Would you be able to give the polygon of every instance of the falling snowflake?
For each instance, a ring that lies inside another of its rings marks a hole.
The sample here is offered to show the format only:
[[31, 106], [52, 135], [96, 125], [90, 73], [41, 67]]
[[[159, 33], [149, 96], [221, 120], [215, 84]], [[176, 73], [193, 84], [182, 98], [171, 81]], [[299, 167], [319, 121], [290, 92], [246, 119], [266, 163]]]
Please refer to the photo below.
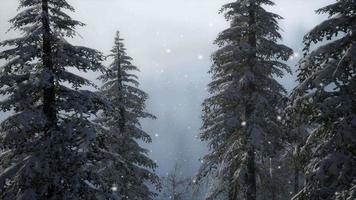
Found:
[[112, 191], [116, 192], [118, 189], [116, 185], [113, 185], [111, 189]]

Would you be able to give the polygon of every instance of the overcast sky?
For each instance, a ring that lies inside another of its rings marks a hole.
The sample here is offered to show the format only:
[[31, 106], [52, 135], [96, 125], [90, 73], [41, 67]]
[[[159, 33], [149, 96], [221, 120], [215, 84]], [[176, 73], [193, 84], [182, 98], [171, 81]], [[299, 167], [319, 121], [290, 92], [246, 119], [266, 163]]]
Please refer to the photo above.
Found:
[[[77, 11], [70, 15], [88, 25], [77, 30], [82, 36], [74, 39], [73, 43], [95, 48], [107, 54], [112, 46], [115, 33], [119, 29], [124, 38], [129, 55], [134, 58], [134, 62], [141, 70], [140, 76], [141, 86], [150, 96], [147, 108], [159, 118], [154, 121], [143, 121], [144, 128], [153, 135], [154, 142], [147, 147], [152, 150], [151, 157], [158, 161], [159, 167], [158, 172], [163, 175], [171, 169], [175, 162], [181, 163], [185, 172], [193, 175], [199, 166], [199, 159], [206, 151], [205, 145], [196, 139], [201, 123], [200, 117], [202, 100], [207, 96], [206, 87], [210, 79], [208, 71], [211, 64], [210, 55], [217, 48], [212, 44], [218, 33], [228, 25], [218, 11], [226, 0], [68, 0]], [[268, 9], [282, 15], [285, 19], [280, 22], [283, 31], [283, 43], [292, 47], [299, 56], [303, 35], [326, 16], [316, 16], [314, 10], [329, 3], [334, 0], [275, 0], [276, 6]], [[14, 0], [0, 0], [0, 40], [14, 37], [17, 33], [11, 32], [5, 33], [10, 26], [8, 20], [15, 15], [18, 1]], [[294, 87], [294, 76], [288, 75], [281, 81], [286, 88], [290, 90]], [[299, 58], [295, 57], [289, 63], [293, 66]], [[85, 75], [94, 80], [97, 74], [91, 74]]]

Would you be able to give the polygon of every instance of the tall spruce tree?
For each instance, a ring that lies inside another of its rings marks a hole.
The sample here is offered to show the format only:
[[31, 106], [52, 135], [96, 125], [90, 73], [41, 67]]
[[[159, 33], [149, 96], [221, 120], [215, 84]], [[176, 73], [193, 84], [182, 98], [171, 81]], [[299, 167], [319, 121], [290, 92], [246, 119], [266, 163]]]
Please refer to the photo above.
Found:
[[90, 81], [71, 72], [70, 68], [86, 72], [102, 70], [102, 55], [97, 51], [89, 48], [71, 45], [65, 38], [76, 36], [75, 27], [84, 25], [80, 22], [74, 20], [64, 12], [75, 10], [64, 0], [20, 0], [20, 13], [10, 20], [13, 30], [21, 32], [21, 37], [4, 41], [0, 45], [6, 47], [6, 50], [0, 53], [0, 59], [5, 59], [6, 63], [0, 68], [0, 94], [6, 97], [0, 103], [1, 111], [9, 111], [13, 113], [0, 124], [0, 147], [2, 152], [0, 156], [0, 167], [5, 169], [0, 175], [0, 199], [6, 200], [67, 199], [96, 199], [94, 185], [100, 185], [100, 180], [95, 174], [88, 171], [89, 160], [88, 153], [91, 148], [92, 141], [95, 137], [95, 129], [90, 117], [103, 107], [104, 103], [95, 93], [79, 89], [83, 86], [93, 85]]
[[213, 81], [209, 84], [211, 96], [203, 104], [203, 124], [201, 137], [202, 141], [208, 141], [211, 152], [203, 159], [203, 163], [198, 179], [218, 170], [219, 183], [215, 187], [209, 198], [214, 199], [223, 194], [230, 200], [244, 199], [251, 200], [259, 199], [257, 195], [262, 185], [271, 185], [269, 194], [261, 194], [266, 198], [273, 199], [276, 193], [273, 181], [270, 174], [270, 159], [275, 160], [274, 155], [281, 146], [281, 141], [283, 130], [280, 115], [281, 104], [279, 104], [287, 91], [273, 78], [283, 76], [285, 70], [290, 72], [290, 67], [280, 61], [288, 60], [293, 52], [290, 48], [277, 43], [281, 38], [279, 30], [278, 20], [283, 19], [279, 15], [266, 11], [264, 5], [275, 5], [271, 0], [238, 0], [224, 5], [221, 11], [225, 13], [226, 19], [231, 22], [230, 27], [222, 32], [215, 41], [221, 48], [212, 55], [214, 63], [210, 72], [213, 76]]
[[[356, 1], [352, 0], [337, 0], [336, 2], [317, 10], [318, 15], [324, 13], [329, 15], [328, 19], [324, 21], [313, 29], [304, 37], [305, 50], [305, 57], [300, 61], [300, 65], [298, 79], [300, 83], [293, 93], [293, 105], [298, 112], [308, 113], [308, 116], [304, 118], [305, 123], [316, 126], [311, 132], [302, 150], [303, 154], [303, 160], [305, 165], [306, 185], [302, 190], [294, 199], [314, 200], [325, 199], [351, 200], [356, 198], [356, 100]], [[311, 52], [310, 50], [313, 44], [323, 44]]]
[[149, 182], [159, 189], [160, 183], [158, 176], [153, 173], [157, 164], [147, 156], [148, 150], [141, 147], [138, 141], [142, 141], [146, 143], [151, 143], [151, 137], [141, 127], [140, 120], [147, 118], [155, 119], [155, 116], [146, 112], [145, 102], [149, 96], [137, 87], [139, 86], [138, 77], [133, 73], [140, 70], [132, 64], [132, 58], [128, 56], [119, 32], [116, 33], [115, 43], [110, 56], [113, 60], [108, 70], [108, 72], [100, 77], [104, 84], [99, 93], [110, 102], [112, 109], [106, 111], [99, 117], [98, 121], [103, 127], [99, 136], [100, 148], [112, 155], [101, 162], [101, 168], [99, 171], [108, 183], [112, 184], [114, 189], [113, 193], [121, 199], [148, 200], [153, 199], [156, 195], [147, 185]]

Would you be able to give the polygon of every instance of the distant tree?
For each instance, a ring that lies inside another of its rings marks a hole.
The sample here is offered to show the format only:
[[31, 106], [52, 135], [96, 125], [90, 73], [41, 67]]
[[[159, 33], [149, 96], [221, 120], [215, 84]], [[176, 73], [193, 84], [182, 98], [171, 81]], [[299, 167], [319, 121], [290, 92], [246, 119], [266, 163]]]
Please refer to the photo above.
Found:
[[279, 116], [282, 108], [281, 100], [285, 97], [286, 91], [274, 78], [284, 76], [284, 71], [291, 72], [289, 66], [281, 62], [289, 59], [293, 52], [290, 48], [277, 43], [281, 38], [277, 21], [283, 18], [276, 14], [266, 11], [264, 5], [275, 5], [271, 0], [238, 0], [224, 5], [221, 11], [225, 13], [226, 19], [231, 22], [230, 27], [221, 33], [215, 42], [221, 47], [213, 56], [214, 63], [210, 72], [213, 76], [213, 81], [209, 84], [211, 96], [203, 103], [203, 123], [201, 139], [209, 142], [210, 153], [205, 157], [197, 180], [215, 171], [219, 174], [219, 181], [214, 187], [209, 199], [215, 199], [220, 195], [225, 195], [230, 200], [242, 199], [253, 200], [257, 199], [258, 189], [264, 181], [270, 181], [271, 191], [267, 194], [263, 194], [265, 198], [273, 199], [275, 194], [273, 181], [268, 174], [270, 158], [274, 162], [276, 153], [282, 146], [283, 125]]
[[[303, 160], [306, 179], [306, 183], [302, 190], [294, 199], [299, 200], [333, 199], [342, 200], [356, 199], [356, 100], [356, 39], [355, 35], [356, 19], [356, 2], [352, 0], [337, 0], [336, 2], [317, 10], [318, 14], [324, 13], [329, 14], [329, 18], [321, 23], [304, 36], [305, 56], [300, 62], [298, 78], [299, 84], [293, 93], [293, 104], [297, 111], [309, 113], [303, 118], [306, 124], [315, 125], [302, 149]], [[310, 52], [313, 44], [320, 44], [321, 46]]]
[[0, 94], [7, 97], [0, 102], [1, 111], [11, 111], [11, 115], [0, 124], [0, 148], [3, 153], [0, 154], [0, 166], [5, 169], [0, 175], [0, 199], [4, 200], [67, 199], [96, 199], [94, 185], [100, 185], [100, 179], [86, 167], [89, 163], [88, 154], [91, 148], [91, 144], [96, 135], [94, 125], [90, 119], [99, 110], [103, 108], [104, 103], [99, 96], [92, 92], [79, 89], [83, 86], [89, 86], [94, 85], [88, 80], [69, 71], [74, 68], [83, 72], [104, 70], [101, 64], [102, 56], [98, 51], [85, 47], [72, 45], [65, 38], [76, 36], [75, 28], [84, 24], [72, 19], [64, 11], [75, 11], [65, 0], [20, 0], [20, 13], [10, 20], [13, 30], [17, 30], [23, 33], [21, 37], [4, 41], [0, 45], [6, 47], [4, 51], [0, 53], [0, 59], [5, 59], [6, 63], [0, 68]]
[[167, 176], [162, 178], [162, 190], [161, 194], [160, 199], [165, 200], [171, 199], [172, 200], [190, 200], [191, 198], [191, 194], [189, 193], [193, 192], [188, 188], [191, 182], [191, 178], [185, 177], [182, 174], [180, 166], [177, 163], [174, 167], [173, 171], [169, 173], [168, 174]]
[[123, 40], [117, 31], [114, 46], [109, 57], [113, 59], [107, 73], [100, 77], [104, 84], [99, 93], [102, 96], [109, 102], [112, 108], [101, 114], [97, 121], [102, 125], [98, 139], [101, 152], [106, 152], [106, 158], [100, 161], [101, 163], [99, 173], [104, 177], [106, 182], [113, 185], [113, 193], [122, 199], [143, 200], [150, 200], [157, 195], [145, 184], [150, 181], [158, 190], [160, 187], [160, 182], [158, 177], [153, 172], [158, 165], [147, 156], [148, 151], [140, 146], [137, 141], [138, 140], [148, 143], [152, 141], [151, 137], [141, 128], [140, 119], [148, 118], [155, 119], [154, 116], [145, 111], [145, 101], [149, 98], [147, 94], [138, 88], [139, 84], [137, 76], [132, 72], [140, 70], [132, 64], [132, 58], [127, 55]]

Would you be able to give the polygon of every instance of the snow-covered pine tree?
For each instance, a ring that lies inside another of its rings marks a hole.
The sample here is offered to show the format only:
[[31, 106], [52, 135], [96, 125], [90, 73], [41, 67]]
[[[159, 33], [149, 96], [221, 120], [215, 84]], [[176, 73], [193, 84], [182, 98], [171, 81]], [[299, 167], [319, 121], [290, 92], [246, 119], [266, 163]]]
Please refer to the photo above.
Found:
[[100, 148], [112, 155], [105, 160], [101, 161], [100, 175], [104, 177], [106, 182], [111, 183], [114, 187], [113, 193], [123, 199], [146, 200], [151, 200], [156, 196], [155, 192], [151, 191], [147, 184], [149, 182], [159, 189], [160, 183], [158, 176], [153, 173], [157, 164], [147, 156], [148, 151], [138, 144], [138, 140], [147, 143], [151, 143], [151, 138], [141, 127], [140, 120], [146, 118], [155, 119], [155, 116], [146, 112], [145, 102], [149, 96], [137, 87], [139, 86], [138, 77], [133, 73], [140, 70], [132, 64], [132, 58], [128, 56], [119, 32], [117, 32], [114, 46], [109, 56], [114, 60], [109, 68], [107, 73], [99, 77], [104, 83], [99, 93], [111, 104], [112, 109], [104, 112], [97, 120], [102, 126], [101, 133], [98, 137], [100, 142]]
[[[329, 15], [329, 18], [324, 21], [313, 29], [304, 37], [305, 50], [305, 57], [300, 61], [300, 65], [298, 79], [300, 83], [293, 93], [293, 106], [300, 112], [309, 114], [304, 119], [307, 124], [317, 126], [311, 132], [303, 149], [303, 159], [305, 163], [306, 185], [302, 190], [294, 199], [302, 200], [331, 199], [350, 200], [356, 198], [356, 100], [356, 2], [353, 0], [339, 0], [316, 11], [320, 14], [324, 13]], [[311, 52], [310, 50], [313, 44], [323, 44]]]
[[[203, 104], [203, 124], [201, 137], [202, 141], [208, 141], [211, 151], [203, 160], [203, 165], [198, 176], [198, 180], [203, 177], [217, 170], [220, 183], [216, 184], [213, 191], [208, 199], [214, 199], [218, 196], [225, 193], [227, 199], [232, 200], [240, 199], [255, 200], [258, 188], [262, 185], [261, 181], [270, 181], [270, 186], [274, 185], [269, 173], [269, 161], [280, 147], [283, 129], [280, 116], [281, 101], [286, 91], [274, 78], [283, 76], [284, 71], [291, 72], [289, 67], [280, 60], [288, 60], [293, 52], [290, 48], [276, 43], [282, 38], [279, 32], [278, 20], [283, 19], [279, 15], [266, 11], [264, 5], [275, 5], [271, 0], [238, 0], [223, 6], [221, 12], [225, 12], [226, 19], [231, 22], [230, 27], [222, 32], [215, 42], [221, 47], [213, 56], [214, 64], [211, 69], [213, 80], [209, 85], [211, 96]], [[263, 197], [273, 199], [273, 186], [270, 192]]]
[[21, 199], [31, 200], [42, 199], [96, 199], [94, 192], [94, 184], [99, 184], [96, 175], [87, 170], [88, 159], [87, 155], [91, 142], [95, 137], [95, 128], [89, 118], [104, 106], [104, 102], [93, 92], [79, 89], [83, 86], [93, 85], [90, 81], [69, 71], [73, 69], [85, 72], [103, 70], [101, 53], [92, 49], [70, 44], [65, 38], [76, 36], [75, 27], [84, 25], [80, 22], [74, 20], [64, 12], [75, 10], [64, 0], [20, 0], [20, 13], [10, 20], [12, 24], [12, 29], [21, 33], [21, 37], [4, 41], [0, 45], [7, 49], [0, 53], [0, 59], [5, 59], [6, 63], [0, 68], [0, 94], [6, 97], [0, 103], [1, 111], [12, 113], [0, 125], [0, 147], [2, 152], [0, 156], [0, 166], [5, 169], [0, 175], [0, 199], [6, 200]]

